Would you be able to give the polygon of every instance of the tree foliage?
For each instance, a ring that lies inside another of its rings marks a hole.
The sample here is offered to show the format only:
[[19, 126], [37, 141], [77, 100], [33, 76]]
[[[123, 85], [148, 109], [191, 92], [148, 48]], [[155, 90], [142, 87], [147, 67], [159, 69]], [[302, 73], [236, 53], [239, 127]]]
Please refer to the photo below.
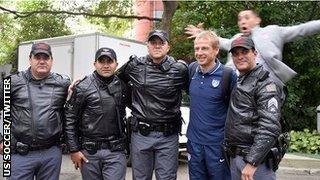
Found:
[[[237, 21], [237, 15], [239, 11], [250, 8], [256, 10], [260, 15], [262, 19], [261, 27], [263, 27], [271, 24], [275, 24], [283, 26], [293, 25], [316, 19], [320, 19], [320, 2], [255, 2], [251, 1], [245, 2], [222, 2], [200, 1], [193, 1], [189, 2], [180, 2], [179, 7], [174, 16], [172, 23], [173, 28], [171, 32], [172, 48], [171, 52], [173, 56], [183, 59], [189, 62], [193, 60], [194, 55], [193, 48], [193, 41], [187, 39], [187, 35], [184, 34], [184, 28], [189, 24], [197, 25], [200, 22], [204, 22], [205, 28], [216, 31], [221, 37], [230, 38], [238, 32]], [[288, 94], [283, 113], [284, 119], [290, 123], [291, 129], [298, 130], [305, 128], [316, 129], [316, 113], [315, 109], [320, 103], [320, 40], [320, 34], [314, 36], [305, 38], [286, 44], [283, 51], [283, 58], [285, 63], [298, 72], [298, 76], [296, 77], [287, 84], [288, 90]], [[226, 59], [226, 52], [220, 52], [220, 58], [224, 63]]]
[[[1, 39], [0, 46], [0, 64], [13, 63], [16, 68], [17, 56], [16, 49], [19, 43], [23, 41], [46, 38], [71, 34], [70, 28], [66, 25], [66, 19], [72, 17], [81, 16], [87, 18], [88, 21], [95, 26], [98, 31], [119, 36], [123, 36], [128, 29], [132, 28], [133, 20], [136, 19], [146, 19], [154, 21], [158, 21], [161, 19], [144, 16], [136, 16], [132, 8], [133, 7], [132, 0], [111, 1], [105, 0], [84, 0], [80, 2], [76, 1], [61, 1], [57, 2], [48, 0], [33, 0], [12, 2], [0, 0], [0, 17]], [[167, 20], [163, 24], [169, 27], [171, 23], [165, 23], [171, 20], [173, 13], [169, 10], [175, 10], [177, 2], [166, 2], [164, 6], [168, 6], [169, 13], [168, 15], [164, 14]]]
[[[131, 0], [113, 1], [108, 1], [104, 0], [106, 1], [102, 1], [95, 6], [90, 10], [87, 12], [94, 14], [116, 14], [120, 16], [129, 16], [133, 14], [134, 14], [133, 11], [132, 7], [133, 5]], [[93, 23], [100, 26], [101, 31], [114, 35], [121, 36], [125, 33], [126, 30], [130, 29], [134, 19], [124, 19], [120, 20], [117, 18], [103, 18], [88, 17], [92, 23]]]
[[[17, 67], [17, 47], [20, 42], [37, 39], [48, 38], [58, 36], [71, 34], [68, 28], [65, 24], [65, 20], [66, 16], [62, 15], [55, 15], [45, 14], [47, 15], [34, 14], [27, 18], [16, 18], [11, 14], [7, 14], [3, 13], [0, 15], [4, 18], [0, 19], [2, 25], [1, 38], [1, 49], [0, 60], [1, 64], [9, 63], [9, 62], [13, 63], [15, 71]], [[42, 0], [31, 0], [27, 1], [20, 1], [16, 3], [16, 8], [23, 11], [31, 11], [37, 9], [42, 9], [44, 10], [53, 8], [52, 1]]]
[[[64, 35], [70, 34], [69, 30], [65, 23], [66, 15], [58, 15], [44, 14], [46, 15], [40, 14], [34, 14], [27, 18], [22, 18], [16, 19], [20, 27], [19, 36], [19, 41], [24, 41], [32, 39], [36, 39], [47, 38]], [[17, 4], [17, 8], [23, 11], [30, 11], [39, 9], [46, 10], [53, 8], [52, 1], [42, 0], [30, 0], [28, 1], [22, 1]]]

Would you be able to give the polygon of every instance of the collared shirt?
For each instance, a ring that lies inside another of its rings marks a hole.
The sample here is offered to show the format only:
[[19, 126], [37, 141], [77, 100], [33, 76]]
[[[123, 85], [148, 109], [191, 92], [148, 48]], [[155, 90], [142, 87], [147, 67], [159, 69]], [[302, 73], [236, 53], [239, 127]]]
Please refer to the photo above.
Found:
[[[223, 71], [224, 67], [217, 59], [216, 64], [214, 68], [206, 73], [202, 73], [199, 67], [197, 67], [196, 72], [192, 78], [189, 89], [190, 101], [190, 121], [188, 126], [187, 135], [188, 139], [192, 141], [200, 144], [207, 145], [219, 143], [223, 140], [224, 134], [224, 129], [227, 111], [227, 107], [222, 96], [221, 81]], [[236, 76], [235, 71], [232, 75], [231, 87], [232, 89], [236, 82]]]

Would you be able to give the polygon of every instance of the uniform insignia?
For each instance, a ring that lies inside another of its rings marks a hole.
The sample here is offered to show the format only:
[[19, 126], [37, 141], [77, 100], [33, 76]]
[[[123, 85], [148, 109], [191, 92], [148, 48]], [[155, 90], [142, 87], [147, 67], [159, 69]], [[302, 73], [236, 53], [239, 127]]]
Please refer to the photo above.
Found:
[[278, 108], [278, 103], [276, 99], [277, 98], [272, 97], [274, 98], [271, 98], [268, 102], [268, 111], [271, 112], [277, 112]]
[[212, 80], [212, 85], [214, 88], [218, 87], [218, 86], [220, 83], [220, 81], [215, 79]]
[[266, 86], [266, 91], [269, 92], [275, 92], [276, 90], [276, 85], [274, 84], [270, 84]]

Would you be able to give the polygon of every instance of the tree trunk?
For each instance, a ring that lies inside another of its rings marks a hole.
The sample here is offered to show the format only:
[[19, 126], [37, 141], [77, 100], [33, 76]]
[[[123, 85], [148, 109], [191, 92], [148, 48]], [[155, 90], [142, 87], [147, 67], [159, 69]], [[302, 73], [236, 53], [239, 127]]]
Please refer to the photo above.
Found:
[[178, 1], [167, 1], [163, 0], [164, 12], [163, 10], [162, 20], [160, 24], [160, 29], [162, 29], [168, 32], [169, 33], [171, 29], [171, 25], [173, 16], [178, 6]]

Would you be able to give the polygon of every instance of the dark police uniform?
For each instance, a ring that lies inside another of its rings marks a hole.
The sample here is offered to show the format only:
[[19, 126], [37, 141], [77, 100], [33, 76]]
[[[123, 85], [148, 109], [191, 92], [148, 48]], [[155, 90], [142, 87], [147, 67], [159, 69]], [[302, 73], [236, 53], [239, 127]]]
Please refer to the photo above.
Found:
[[275, 144], [281, 132], [280, 118], [281, 114], [281, 108], [283, 104], [284, 93], [282, 88], [272, 80], [268, 72], [263, 69], [262, 65], [257, 65], [254, 69], [243, 75], [238, 78], [237, 86], [232, 93], [228, 112], [225, 132], [227, 144], [231, 151], [231, 173], [232, 179], [241, 179], [241, 172], [245, 165], [248, 163], [254, 166], [258, 167], [254, 175], [254, 179], [275, 179], [275, 174], [269, 166], [268, 168], [266, 162], [268, 153]]
[[12, 129], [11, 129], [13, 137], [12, 141], [14, 153], [12, 156], [12, 176], [8, 179], [33, 179], [35, 175], [39, 179], [50, 179], [55, 180], [59, 178], [60, 169], [62, 157], [61, 149], [58, 145], [61, 137], [64, 120], [64, 113], [63, 108], [67, 95], [67, 90], [70, 83], [70, 80], [58, 74], [51, 72], [49, 76], [41, 80], [34, 79], [29, 68], [29, 69], [11, 76], [11, 103]]
[[134, 179], [151, 179], [154, 168], [157, 179], [176, 179], [176, 174], [178, 166], [178, 133], [181, 127], [181, 114], [180, 109], [182, 94], [182, 90], [186, 89], [188, 81], [188, 72], [187, 67], [184, 63], [177, 61], [172, 57], [166, 56], [160, 64], [155, 64], [149, 56], [144, 57], [132, 57], [130, 61], [119, 69], [118, 75], [122, 79], [132, 85], [132, 116], [133, 114], [132, 127], [133, 131], [131, 139], [133, 175]]
[[94, 73], [84, 78], [80, 83], [76, 85], [70, 100], [67, 101], [66, 108], [66, 125], [65, 129], [67, 138], [67, 143], [71, 152], [81, 151], [88, 160], [88, 163], [84, 163], [81, 169], [82, 179], [125, 179], [126, 167], [125, 146], [124, 123], [126, 96], [127, 92], [124, 83], [116, 76], [105, 78], [101, 76], [95, 71]]

